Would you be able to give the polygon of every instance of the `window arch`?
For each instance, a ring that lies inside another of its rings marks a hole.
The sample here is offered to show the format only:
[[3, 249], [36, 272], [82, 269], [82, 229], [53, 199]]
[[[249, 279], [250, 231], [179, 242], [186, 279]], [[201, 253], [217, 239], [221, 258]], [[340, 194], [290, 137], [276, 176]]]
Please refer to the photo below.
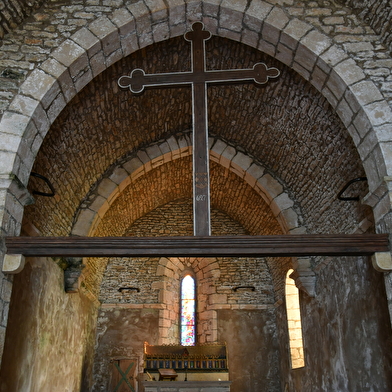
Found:
[[180, 344], [186, 346], [190, 346], [195, 345], [196, 341], [196, 283], [194, 278], [191, 273], [187, 273], [181, 280], [180, 307]]
[[301, 316], [300, 312], [299, 293], [298, 289], [295, 284], [295, 281], [289, 276], [294, 272], [292, 269], [287, 272], [285, 289], [286, 293], [286, 305], [288, 325], [290, 346], [291, 366], [292, 369], [300, 368], [305, 366], [303, 345]]

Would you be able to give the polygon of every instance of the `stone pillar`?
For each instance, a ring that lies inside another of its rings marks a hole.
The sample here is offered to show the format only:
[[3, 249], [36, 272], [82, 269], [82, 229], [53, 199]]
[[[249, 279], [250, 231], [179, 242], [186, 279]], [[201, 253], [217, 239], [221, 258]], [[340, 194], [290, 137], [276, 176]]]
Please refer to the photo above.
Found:
[[[369, 194], [364, 198], [363, 203], [369, 205], [373, 210], [377, 233], [389, 233], [389, 237], [390, 245], [392, 242], [392, 177], [388, 176], [389, 177], [384, 177], [384, 181], [376, 190]], [[376, 253], [372, 258], [372, 264], [376, 270], [384, 274], [384, 279], [390, 317], [391, 325], [392, 323], [392, 265], [391, 248], [390, 252]]]
[[292, 262], [294, 271], [291, 275], [291, 278], [295, 281], [295, 285], [301, 290], [305, 292], [308, 296], [315, 297], [315, 290], [316, 276], [311, 266], [311, 257], [299, 257], [297, 258], [292, 258]]
[[[5, 335], [7, 325], [10, 300], [11, 298], [13, 277], [9, 273], [19, 272], [24, 267], [23, 258], [20, 254], [12, 260], [9, 259], [5, 269], [3, 271], [6, 251], [4, 236], [16, 236], [20, 234], [22, 218], [25, 205], [32, 204], [34, 200], [29, 193], [21, 181], [15, 175], [0, 175], [0, 263], [2, 267], [0, 274], [0, 358], [2, 357], [4, 345]], [[18, 267], [14, 268], [15, 262], [18, 263], [18, 258], [20, 263]], [[7, 268], [12, 270], [7, 272]]]

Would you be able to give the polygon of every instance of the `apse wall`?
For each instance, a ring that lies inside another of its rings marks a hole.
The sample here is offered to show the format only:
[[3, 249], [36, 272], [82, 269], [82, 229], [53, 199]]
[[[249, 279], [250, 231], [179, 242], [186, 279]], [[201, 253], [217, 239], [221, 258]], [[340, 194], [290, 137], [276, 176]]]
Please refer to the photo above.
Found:
[[[96, 352], [93, 378], [95, 382], [93, 392], [108, 387], [111, 363], [116, 358], [137, 358], [139, 373], [143, 373], [143, 343], [156, 344], [179, 344], [179, 309], [180, 279], [185, 270], [194, 271], [197, 287], [197, 344], [227, 343], [231, 385], [231, 392], [258, 392], [263, 389], [273, 392], [280, 392], [281, 361], [288, 361], [288, 351], [279, 352], [276, 312], [283, 311], [282, 282], [276, 275], [284, 275], [290, 263], [289, 259], [278, 258], [272, 262], [265, 259], [248, 257], [238, 258], [151, 257], [147, 258], [110, 258], [103, 276], [99, 297], [102, 304], [98, 317]], [[159, 207], [135, 221], [124, 234], [133, 236], [192, 235], [193, 227], [191, 198], [183, 198]], [[211, 214], [212, 235], [246, 235], [248, 231], [227, 214], [217, 209], [212, 209]], [[134, 287], [140, 290], [119, 292], [119, 287]], [[253, 287], [253, 289], [237, 290], [241, 286]], [[271, 268], [274, 263], [280, 263], [280, 267]], [[283, 328], [287, 329], [287, 319]]]
[[3, 359], [0, 375], [0, 390], [10, 392], [33, 391], [47, 392], [60, 391], [69, 392], [90, 390], [95, 339], [95, 328], [98, 309], [98, 304], [80, 293], [70, 294], [65, 292], [64, 285], [64, 270], [60, 268], [61, 260], [57, 260], [42, 258], [29, 258], [23, 271], [15, 277], [13, 287]]

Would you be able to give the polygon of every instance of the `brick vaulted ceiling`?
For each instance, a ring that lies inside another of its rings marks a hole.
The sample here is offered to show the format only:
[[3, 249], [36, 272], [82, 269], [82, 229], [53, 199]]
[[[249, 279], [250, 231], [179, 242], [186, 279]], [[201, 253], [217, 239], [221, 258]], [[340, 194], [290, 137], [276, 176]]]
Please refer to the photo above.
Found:
[[[206, 44], [208, 69], [248, 68], [260, 60], [281, 70], [281, 77], [260, 88], [251, 83], [208, 87], [209, 131], [211, 135], [226, 142], [258, 162], [285, 186], [300, 213], [300, 223], [311, 233], [324, 233], [353, 232], [367, 215], [367, 209], [359, 203], [338, 201], [336, 197], [341, 188], [350, 180], [364, 175], [360, 160], [349, 135], [325, 99], [298, 75], [277, 61], [254, 49], [223, 38], [213, 37]], [[99, 180], [107, 176], [113, 166], [140, 150], [174, 135], [186, 134], [192, 129], [191, 92], [189, 87], [152, 89], [134, 97], [129, 90], [122, 90], [117, 85], [118, 78], [136, 68], [142, 68], [148, 73], [186, 71], [190, 69], [190, 46], [181, 36], [146, 48], [120, 61], [97, 77], [78, 94], [59, 116], [48, 133], [38, 155], [32, 171], [46, 175], [57, 191], [59, 198], [36, 197], [36, 203], [26, 208], [25, 221], [30, 221], [45, 235], [69, 235], [77, 210], [89, 199], [89, 192]], [[147, 189], [157, 189], [153, 192], [143, 191], [143, 197], [134, 197], [132, 192], [121, 199], [125, 204], [145, 213], [175, 198], [191, 197], [190, 160], [167, 164], [153, 175], [154, 187], [145, 182]], [[213, 207], [224, 210], [237, 220], [253, 223], [252, 208], [244, 209], [238, 181], [216, 165], [211, 165]], [[350, 191], [365, 196], [366, 183], [355, 184]], [[30, 189], [41, 188], [41, 184], [32, 179]], [[265, 212], [259, 216], [270, 221], [272, 216]], [[254, 227], [245, 227], [248, 232], [258, 234]], [[260, 204], [268, 212], [268, 206], [259, 198]], [[231, 183], [235, 191], [227, 198]], [[108, 231], [102, 235], [115, 235]]]
[[[274, 59], [242, 44], [214, 36], [206, 44], [208, 69], [250, 68], [259, 60], [282, 71], [280, 77], [259, 88], [252, 83], [215, 86], [208, 88], [209, 133], [214, 139], [218, 139], [253, 159], [281, 184], [291, 199], [298, 214], [299, 224], [310, 233], [353, 233], [361, 226], [372, 231], [369, 209], [360, 203], [339, 201], [336, 196], [347, 182], [364, 174], [358, 154], [348, 133], [325, 99], [301, 77]], [[118, 78], [136, 68], [142, 68], [147, 73], [186, 71], [190, 70], [190, 46], [181, 36], [146, 48], [120, 61], [97, 77], [81, 91], [63, 111], [49, 130], [35, 161], [33, 172], [45, 175], [56, 189], [57, 198], [36, 197], [36, 202], [25, 209], [24, 223], [32, 223], [43, 235], [66, 236], [70, 234], [79, 210], [89, 204], [99, 183], [113, 173], [113, 169], [137, 154], [140, 150], [173, 137], [188, 137], [192, 127], [191, 92], [189, 87], [150, 89], [137, 96], [117, 86]], [[175, 232], [152, 233], [147, 226], [140, 231], [144, 216], [152, 217], [160, 215], [169, 223], [170, 209], [175, 213], [182, 200], [192, 200], [192, 160], [190, 155], [163, 164], [131, 182], [111, 206], [95, 231], [95, 236], [152, 235], [179, 235]], [[235, 174], [212, 160], [210, 167], [211, 173], [211, 187], [212, 227], [213, 234], [233, 234], [232, 227], [242, 227], [240, 234], [263, 235], [284, 233], [268, 205], [257, 192]], [[97, 296], [106, 263], [87, 260], [85, 284], [89, 291]], [[283, 288], [283, 278], [290, 260], [268, 260], [277, 291]], [[366, 196], [367, 182], [357, 182], [349, 191], [350, 195]], [[41, 190], [43, 183], [31, 176], [29, 190]], [[227, 216], [226, 232], [224, 221], [223, 216]]]

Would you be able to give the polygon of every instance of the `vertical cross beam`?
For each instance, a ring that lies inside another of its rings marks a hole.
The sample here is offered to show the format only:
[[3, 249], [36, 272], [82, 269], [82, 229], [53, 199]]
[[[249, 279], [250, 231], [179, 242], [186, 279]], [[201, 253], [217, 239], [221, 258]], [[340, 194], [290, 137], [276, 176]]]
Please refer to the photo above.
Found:
[[269, 79], [279, 77], [279, 70], [275, 68], [269, 68], [263, 63], [256, 63], [252, 69], [227, 70], [215, 71], [206, 71], [205, 62], [205, 41], [211, 37], [210, 32], [204, 30], [202, 22], [197, 22], [192, 25], [192, 31], [185, 33], [185, 39], [192, 44], [192, 70], [188, 72], [153, 74], [146, 74], [140, 69], [133, 70], [129, 76], [123, 76], [119, 78], [118, 85], [123, 88], [128, 88], [134, 93], [141, 93], [146, 86], [181, 85], [192, 85], [193, 140], [193, 196], [194, 236], [211, 236], [210, 211], [210, 191], [209, 168], [207, 97], [207, 85], [213, 83], [240, 81], [253, 81], [258, 84], [265, 84]]
[[[194, 236], [211, 236], [210, 201], [209, 158], [208, 135], [207, 93], [207, 84], [204, 78], [196, 79], [192, 84], [193, 136], [193, 204]], [[205, 40], [209, 39], [211, 35], [208, 31], [203, 31], [203, 25], [199, 23], [193, 25], [193, 31], [185, 33], [185, 39], [191, 42], [192, 46], [192, 70], [195, 76], [205, 74]]]

